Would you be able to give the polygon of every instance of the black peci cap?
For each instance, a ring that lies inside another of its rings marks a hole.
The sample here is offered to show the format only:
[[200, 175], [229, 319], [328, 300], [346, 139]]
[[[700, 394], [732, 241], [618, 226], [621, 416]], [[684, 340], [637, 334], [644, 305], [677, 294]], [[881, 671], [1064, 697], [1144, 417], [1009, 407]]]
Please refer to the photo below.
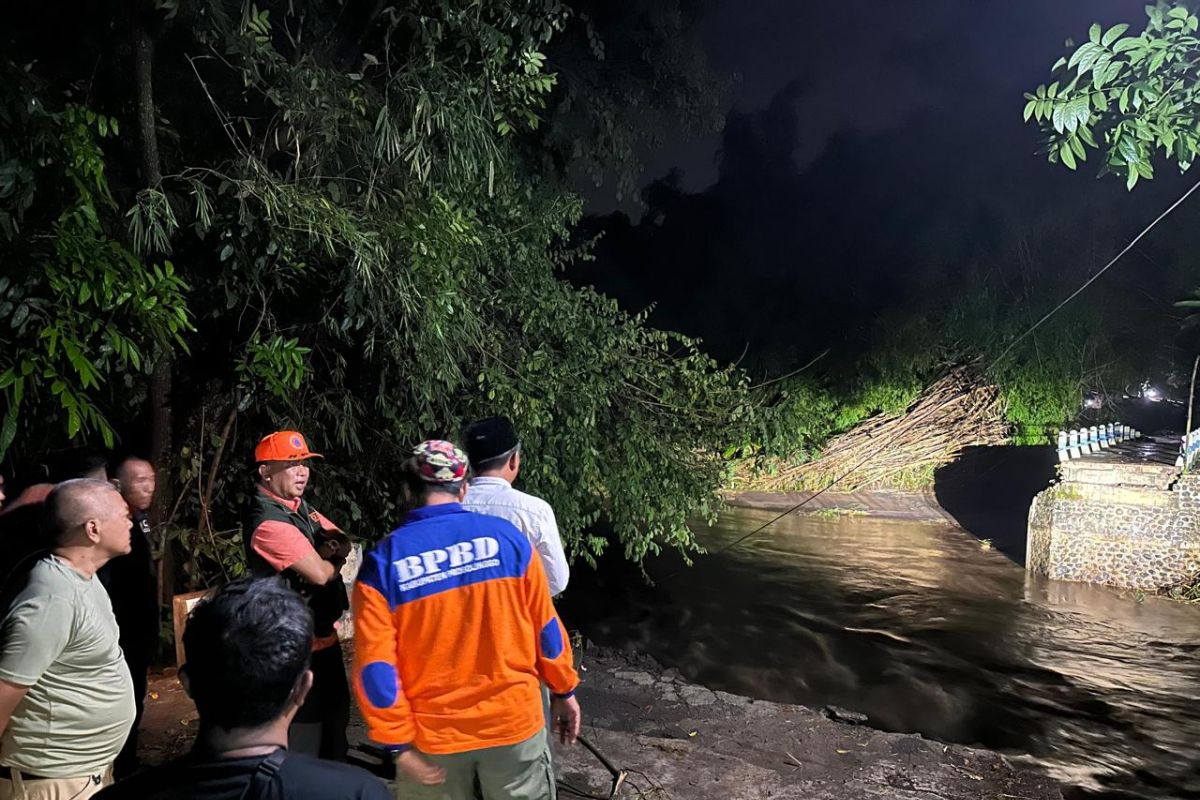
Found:
[[467, 427], [464, 433], [464, 443], [466, 452], [473, 467], [507, 453], [519, 445], [519, 440], [515, 429], [508, 417], [494, 417], [473, 423]]

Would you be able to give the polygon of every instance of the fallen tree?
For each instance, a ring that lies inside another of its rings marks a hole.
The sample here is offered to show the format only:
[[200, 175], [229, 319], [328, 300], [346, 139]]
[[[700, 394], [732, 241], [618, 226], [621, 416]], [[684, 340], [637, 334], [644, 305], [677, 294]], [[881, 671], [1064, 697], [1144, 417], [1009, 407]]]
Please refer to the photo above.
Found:
[[753, 465], [747, 463], [736, 469], [732, 488], [749, 491], [789, 491], [820, 490], [830, 487], [842, 492], [871, 487], [908, 487], [928, 483], [935, 469], [953, 460], [966, 447], [1008, 444], [1010, 440], [1010, 425], [1006, 419], [1002, 391], [969, 367], [955, 367], [927, 387], [917, 399], [900, 412], [878, 414], [830, 440], [815, 458], [796, 464], [773, 458]]

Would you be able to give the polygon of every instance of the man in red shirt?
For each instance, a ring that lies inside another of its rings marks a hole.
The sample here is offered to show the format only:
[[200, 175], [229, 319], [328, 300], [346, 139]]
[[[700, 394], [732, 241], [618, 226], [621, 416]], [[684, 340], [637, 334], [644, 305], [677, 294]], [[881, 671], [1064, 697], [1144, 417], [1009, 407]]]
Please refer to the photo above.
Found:
[[244, 534], [249, 570], [256, 575], [281, 574], [293, 588], [305, 598], [315, 618], [312, 661], [313, 688], [289, 729], [289, 747], [291, 751], [338, 761], [346, 760], [350, 696], [336, 624], [349, 605], [340, 569], [350, 551], [350, 540], [336, 525], [302, 499], [311, 475], [310, 460], [321, 455], [310, 451], [304, 437], [296, 431], [278, 431], [261, 440], [255, 450], [258, 486], [248, 505]]

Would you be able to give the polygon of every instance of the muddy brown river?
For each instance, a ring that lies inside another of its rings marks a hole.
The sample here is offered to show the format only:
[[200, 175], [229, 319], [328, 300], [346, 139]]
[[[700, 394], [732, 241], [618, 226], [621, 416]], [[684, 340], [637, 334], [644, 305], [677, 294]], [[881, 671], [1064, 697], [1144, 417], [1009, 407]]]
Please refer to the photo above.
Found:
[[722, 513], [717, 526], [698, 531], [709, 553], [685, 569], [676, 557], [664, 557], [648, 565], [655, 585], [646, 587], [633, 571], [576, 569], [564, 608], [568, 621], [598, 643], [642, 650], [706, 686], [756, 697], [819, 707], [829, 703], [867, 713], [874, 727], [999, 750], [1062, 781], [1068, 797], [1145, 798], [1200, 798], [1200, 608], [1096, 587], [1033, 579], [1011, 560], [953, 525], [793, 515], [733, 549], [721, 549], [776, 515], [772, 511], [737, 509]]

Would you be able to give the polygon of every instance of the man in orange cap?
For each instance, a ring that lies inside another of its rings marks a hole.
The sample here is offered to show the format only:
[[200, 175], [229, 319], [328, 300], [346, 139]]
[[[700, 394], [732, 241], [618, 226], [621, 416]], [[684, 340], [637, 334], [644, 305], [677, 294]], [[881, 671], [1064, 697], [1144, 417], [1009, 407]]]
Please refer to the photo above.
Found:
[[258, 487], [248, 505], [243, 537], [250, 571], [257, 575], [281, 574], [306, 599], [315, 619], [312, 662], [313, 687], [289, 729], [289, 750], [341, 762], [346, 759], [350, 696], [336, 624], [349, 605], [339, 569], [350, 552], [350, 540], [338, 527], [302, 499], [311, 475], [309, 460], [323, 456], [310, 450], [304, 437], [296, 431], [280, 431], [263, 438], [254, 449]]

